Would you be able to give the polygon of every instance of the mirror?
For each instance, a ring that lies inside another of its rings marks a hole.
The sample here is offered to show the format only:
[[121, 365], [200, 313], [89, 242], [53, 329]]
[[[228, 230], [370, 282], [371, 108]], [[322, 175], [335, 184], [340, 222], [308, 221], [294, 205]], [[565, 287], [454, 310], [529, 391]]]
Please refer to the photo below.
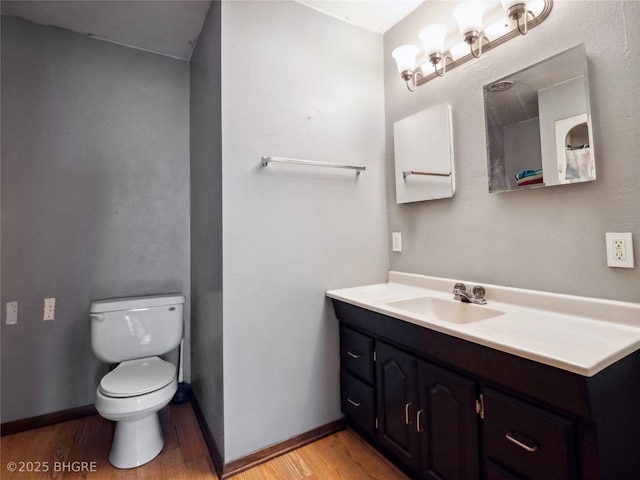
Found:
[[489, 192], [500, 192], [589, 181], [596, 179], [590, 109], [587, 64], [584, 43], [516, 73], [492, 82], [484, 87], [484, 95], [489, 185]]
[[453, 156], [451, 109], [448, 103], [444, 102], [417, 113], [394, 123], [394, 135], [396, 203], [404, 203], [453, 197], [455, 191], [455, 176]]

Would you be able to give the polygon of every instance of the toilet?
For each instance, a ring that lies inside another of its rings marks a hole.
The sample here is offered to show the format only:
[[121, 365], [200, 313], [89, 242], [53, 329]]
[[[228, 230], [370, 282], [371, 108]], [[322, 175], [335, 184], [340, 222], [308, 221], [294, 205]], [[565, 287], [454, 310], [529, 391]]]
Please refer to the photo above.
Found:
[[110, 299], [92, 302], [90, 308], [92, 351], [102, 362], [118, 365], [102, 378], [96, 392], [95, 408], [103, 418], [117, 422], [109, 459], [113, 466], [123, 469], [134, 468], [149, 462], [161, 452], [164, 442], [158, 411], [170, 402], [178, 387], [176, 365], [158, 357], [179, 347], [183, 334], [183, 311], [185, 296], [178, 294]]

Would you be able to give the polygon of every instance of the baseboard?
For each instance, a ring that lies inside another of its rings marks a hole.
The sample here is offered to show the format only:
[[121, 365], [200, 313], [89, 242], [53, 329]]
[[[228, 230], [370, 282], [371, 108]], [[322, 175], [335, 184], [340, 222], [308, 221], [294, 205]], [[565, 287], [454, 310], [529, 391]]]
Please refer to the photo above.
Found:
[[[87, 416], [98, 414], [94, 404], [87, 405], [41, 415], [3, 423], [0, 426], [0, 436], [13, 434], [62, 422], [73, 420]], [[190, 388], [190, 384], [186, 383], [180, 383], [178, 393], [182, 392], [183, 397], [179, 398], [177, 393], [172, 403], [181, 403], [191, 399]]]
[[45, 414], [33, 417], [7, 422], [0, 424], [0, 430], [1, 436], [13, 434], [28, 430], [51, 425], [58, 423], [96, 414], [97, 412], [94, 405], [87, 405], [64, 410]]
[[273, 445], [225, 464], [222, 456], [215, 440], [209, 429], [201, 409], [195, 396], [192, 396], [192, 403], [217, 473], [221, 480], [226, 479], [260, 464], [344, 429], [346, 425], [344, 418], [332, 422]]
[[344, 429], [346, 425], [344, 417], [328, 424], [319, 427], [258, 451], [246, 456], [228, 463], [224, 464], [223, 471], [221, 478], [225, 479], [249, 469], [260, 464], [332, 434]]

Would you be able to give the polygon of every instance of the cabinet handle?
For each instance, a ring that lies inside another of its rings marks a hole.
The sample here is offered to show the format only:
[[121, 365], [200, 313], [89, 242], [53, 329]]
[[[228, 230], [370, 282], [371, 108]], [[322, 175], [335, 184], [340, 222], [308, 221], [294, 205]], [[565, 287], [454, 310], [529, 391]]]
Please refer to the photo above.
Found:
[[505, 435], [506, 439], [518, 446], [522, 448], [528, 452], [534, 452], [539, 448], [535, 445], [533, 446], [529, 446], [524, 443], [521, 442], [512, 436], [514, 434], [510, 433], [506, 433]]
[[361, 356], [361, 355], [350, 352], [352, 351], [347, 351], [347, 355], [355, 359], [359, 359]]
[[425, 430], [421, 427], [421, 423], [420, 421], [421, 417], [424, 412], [424, 410], [422, 409], [417, 412], [416, 429], [416, 431], [419, 433], [423, 432]]
[[409, 409], [412, 404], [411, 402], [410, 402], [405, 405], [405, 424], [408, 425], [410, 424], [409, 413]]
[[351, 398], [347, 397], [347, 401], [352, 405], [356, 407], [358, 407], [362, 405], [362, 402], [357, 402], [352, 400]]

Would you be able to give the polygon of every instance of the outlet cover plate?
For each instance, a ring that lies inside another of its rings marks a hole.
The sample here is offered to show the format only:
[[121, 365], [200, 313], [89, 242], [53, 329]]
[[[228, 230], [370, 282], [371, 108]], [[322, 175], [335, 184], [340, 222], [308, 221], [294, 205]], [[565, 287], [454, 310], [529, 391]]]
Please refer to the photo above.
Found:
[[49, 321], [54, 320], [55, 316], [55, 312], [56, 298], [44, 298], [44, 306], [43, 321]]
[[606, 233], [607, 266], [611, 267], [634, 268], [633, 242], [632, 233], [628, 232], [626, 233]]
[[16, 301], [14, 302], [8, 302], [6, 305], [6, 324], [8, 325], [13, 324], [17, 324], [18, 306], [18, 302]]

